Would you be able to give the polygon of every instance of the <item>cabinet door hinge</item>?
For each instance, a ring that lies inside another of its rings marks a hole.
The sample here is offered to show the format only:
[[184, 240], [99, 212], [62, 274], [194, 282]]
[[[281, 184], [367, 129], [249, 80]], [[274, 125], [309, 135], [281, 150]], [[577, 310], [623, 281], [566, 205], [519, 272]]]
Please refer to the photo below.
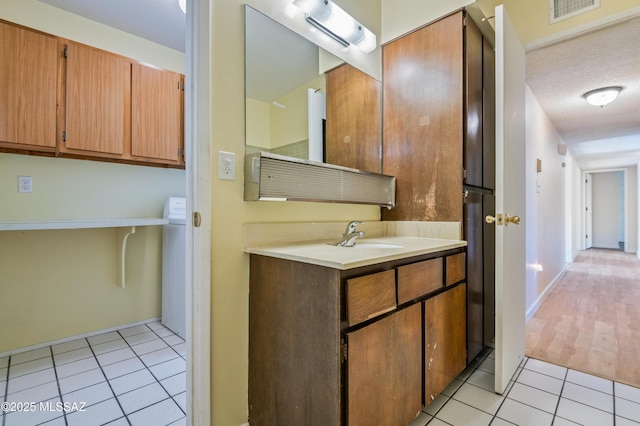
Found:
[[184, 157], [185, 154], [184, 149], [185, 148], [180, 147], [182, 148], [178, 148], [178, 156], [180, 157]]
[[463, 170], [463, 179], [467, 180], [465, 179], [467, 179], [468, 172], [467, 174], [467, 170], [465, 167]]
[[200, 227], [201, 223], [201, 214], [197, 211], [193, 213], [193, 226], [196, 227]]
[[68, 49], [66, 45], [65, 46], [63, 50], [63, 57], [66, 58], [68, 57]]
[[63, 131], [62, 134], [62, 141], [65, 142], [66, 142], [66, 131]]
[[347, 360], [348, 356], [348, 347], [346, 342], [342, 338], [342, 362], [344, 362]]
[[465, 204], [465, 206], [468, 202], [469, 189], [465, 189], [463, 195], [463, 204]]

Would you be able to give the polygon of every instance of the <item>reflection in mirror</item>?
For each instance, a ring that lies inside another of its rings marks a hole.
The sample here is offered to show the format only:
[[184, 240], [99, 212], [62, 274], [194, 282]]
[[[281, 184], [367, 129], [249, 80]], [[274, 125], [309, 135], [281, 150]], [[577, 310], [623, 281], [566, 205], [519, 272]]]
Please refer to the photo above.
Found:
[[246, 93], [246, 154], [263, 151], [319, 162], [325, 162], [372, 172], [382, 173], [381, 161], [380, 82], [348, 64], [340, 65], [342, 61], [286, 27], [246, 5], [245, 37]]

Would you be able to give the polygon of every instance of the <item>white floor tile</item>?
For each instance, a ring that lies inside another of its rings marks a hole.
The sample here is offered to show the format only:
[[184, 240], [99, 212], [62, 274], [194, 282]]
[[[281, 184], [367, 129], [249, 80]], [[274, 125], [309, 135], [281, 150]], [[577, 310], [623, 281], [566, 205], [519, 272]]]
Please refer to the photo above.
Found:
[[123, 337], [133, 336], [134, 335], [148, 332], [151, 330], [145, 325], [137, 325], [139, 326], [130, 327], [125, 329], [119, 330], [119, 334]]
[[507, 398], [529, 405], [554, 415], [559, 400], [559, 396], [516, 382], [507, 394]]
[[517, 382], [554, 394], [559, 395], [562, 389], [563, 381], [547, 375], [535, 372], [531, 370], [523, 369], [518, 377]]
[[508, 422], [502, 419], [496, 417], [495, 416], [490, 424], [490, 426], [513, 426], [514, 424], [510, 422]]
[[170, 424], [169, 426], [186, 426], [186, 416]]
[[132, 347], [136, 354], [140, 356], [148, 353], [167, 348], [170, 347], [160, 339], [155, 340], [139, 344]]
[[87, 339], [92, 346], [115, 340], [122, 340], [122, 338], [118, 332], [114, 331], [110, 332], [101, 334], [87, 338]]
[[154, 331], [159, 337], [164, 338], [175, 334], [173, 331], [163, 326], [161, 327], [163, 328], [154, 329]]
[[7, 368], [8, 366], [9, 358], [8, 356], [6, 357], [0, 357], [0, 369]]
[[464, 382], [457, 379], [454, 379], [441, 393], [448, 396], [452, 396], [464, 383]]
[[67, 426], [66, 422], [64, 418], [65, 417], [59, 417], [55, 419], [41, 424], [41, 426]]
[[452, 425], [479, 426], [485, 426], [489, 425], [492, 419], [492, 416], [484, 412], [452, 399], [436, 414], [436, 418]]
[[56, 378], [55, 373], [53, 368], [47, 369], [13, 378], [8, 381], [8, 392], [9, 394], [51, 382], [55, 382]]
[[467, 380], [467, 382], [484, 389], [490, 391], [494, 391], [495, 387], [495, 375], [482, 370], [476, 370], [471, 374]]
[[554, 419], [553, 424], [553, 426], [579, 426], [579, 424], [556, 416]]
[[129, 426], [129, 422], [127, 421], [126, 417], [122, 417], [122, 418], [115, 420], [112, 422], [107, 423], [105, 426]]
[[432, 416], [433, 416], [449, 401], [449, 397], [443, 394], [440, 394], [437, 398], [430, 403], [427, 407], [423, 408], [423, 411]]
[[534, 371], [543, 374], [554, 377], [558, 379], [564, 380], [567, 374], [567, 368], [552, 364], [532, 358], [528, 358], [524, 366], [525, 369]]
[[56, 367], [57, 375], [59, 379], [67, 377], [87, 371], [99, 368], [98, 363], [94, 357], [91, 357], [68, 363]]
[[428, 424], [428, 426], [450, 426], [449, 424], [442, 421], [436, 418], [433, 418]]
[[88, 341], [84, 338], [83, 338], [55, 345], [52, 346], [52, 351], [54, 355], [74, 350], [82, 348], [88, 347]]
[[37, 349], [29, 351], [16, 354], [11, 356], [11, 365], [14, 366], [21, 363], [31, 361], [37, 359], [51, 356], [51, 351], [50, 347], [45, 347], [43, 348]]
[[176, 345], [172, 346], [175, 351], [179, 353], [182, 357], [186, 356], [186, 344], [184, 343], [183, 343]]
[[108, 383], [107, 382], [103, 382], [63, 395], [63, 401], [67, 403], [75, 403], [84, 405], [87, 408], [100, 402], [105, 401], [114, 397], [113, 393]]
[[156, 382], [156, 380], [153, 376], [147, 369], [144, 369], [110, 380], [110, 383], [116, 395], [120, 395]]
[[163, 339], [168, 345], [172, 346], [180, 344], [185, 342], [186, 341], [179, 336], [177, 335], [171, 335], [169, 336], [163, 338]]
[[106, 381], [105, 377], [100, 369], [95, 369], [60, 379], [59, 384], [61, 392], [64, 395], [86, 387], [91, 386]]
[[631, 387], [631, 386], [615, 382], [615, 396], [629, 400], [640, 404], [640, 388]]
[[586, 405], [581, 404], [561, 397], [556, 415], [563, 418], [580, 424], [586, 426], [613, 426], [613, 415]]
[[161, 339], [155, 333], [151, 331], [147, 331], [147, 332], [125, 337], [125, 339], [129, 345], [133, 346], [142, 343], [154, 340]]
[[162, 323], [160, 320], [159, 320], [151, 322], [147, 323], [146, 322], [146, 326], [153, 330], [163, 329], [166, 328]]
[[96, 356], [101, 366], [104, 366], [112, 364], [132, 358], [136, 357], [136, 354], [128, 347], [120, 349], [113, 351], [104, 353]]
[[622, 417], [616, 416], [615, 418], [616, 426], [636, 426], [640, 425], [640, 423], [634, 422], [630, 420], [626, 419]]
[[[181, 393], [173, 396], [173, 398], [180, 407], [182, 411], [186, 413], [186, 391]], [[424, 417], [428, 419], [432, 418], [425, 413], [421, 413], [421, 416], [418, 417]]]
[[497, 413], [497, 417], [520, 426], [548, 426], [552, 425], [553, 415], [543, 411], [521, 403], [517, 401], [507, 398]]
[[569, 370], [566, 381], [593, 389], [610, 394], [614, 393], [613, 392], [613, 381], [605, 379], [574, 370]]
[[616, 398], [615, 407], [615, 415], [640, 423], [640, 404], [638, 403], [627, 400], [626, 399]]
[[130, 415], [129, 418], [133, 426], [143, 426], [167, 424], [180, 419], [185, 416], [175, 402], [171, 399], [168, 399], [152, 406], [136, 412]]
[[59, 396], [58, 384], [54, 381], [53, 381], [48, 383], [33, 387], [7, 395], [7, 402], [34, 402], [36, 403], [49, 400]]
[[104, 354], [110, 352], [111, 352], [125, 348], [128, 348], [129, 346], [125, 340], [121, 338], [110, 340], [110, 341], [92, 345], [92, 349], [96, 355]]
[[488, 373], [495, 374], [495, 360], [490, 358], [486, 358], [479, 364], [478, 369], [488, 372]]
[[9, 379], [28, 374], [43, 370], [53, 368], [53, 361], [50, 356], [33, 360], [14, 365], [12, 364], [9, 370]]
[[176, 374], [185, 372], [186, 367], [186, 363], [184, 359], [180, 358], [175, 358], [175, 359], [162, 363], [153, 366], [149, 368], [149, 369], [156, 378], [159, 381], [165, 378], [176, 375]]
[[55, 354], [54, 359], [56, 366], [58, 366], [83, 359], [89, 358], [94, 356], [93, 353], [89, 347], [83, 347], [85, 348], [80, 348], [61, 353]]
[[180, 356], [174, 349], [170, 348], [165, 348], [156, 351], [141, 355], [140, 357], [144, 364], [148, 367], [168, 361], [180, 357]]
[[504, 398], [500, 395], [475, 386], [468, 383], [466, 383], [451, 397], [456, 400], [493, 415], [496, 413]]
[[562, 393], [562, 397], [611, 413], [613, 413], [613, 395], [605, 393], [589, 388], [574, 384], [575, 383], [565, 382]]
[[[17, 426], [38, 425], [63, 416], [63, 412], [59, 411], [44, 409], [44, 404], [41, 408], [40, 404], [34, 405], [35, 411], [19, 411], [6, 413], [4, 426]], [[49, 406], [54, 407], [56, 403], [60, 402], [59, 397], [46, 401], [48, 407]]]
[[176, 375], [166, 378], [160, 381], [161, 384], [170, 395], [173, 396], [185, 392], [186, 388], [186, 373], [181, 373]]
[[112, 364], [103, 367], [103, 371], [109, 381], [110, 380], [140, 370], [145, 369], [145, 366], [140, 359], [136, 357], [137, 358], [132, 358]]
[[107, 400], [86, 408], [84, 411], [71, 413], [67, 416], [68, 426], [93, 426], [102, 425], [109, 422], [123, 417], [123, 413], [115, 398]]
[[[156, 382], [146, 386], [117, 396], [124, 411], [127, 415], [155, 404], [170, 397], [165, 390]], [[166, 420], [164, 424], [168, 424], [170, 422]], [[176, 404], [176, 408], [180, 409]]]

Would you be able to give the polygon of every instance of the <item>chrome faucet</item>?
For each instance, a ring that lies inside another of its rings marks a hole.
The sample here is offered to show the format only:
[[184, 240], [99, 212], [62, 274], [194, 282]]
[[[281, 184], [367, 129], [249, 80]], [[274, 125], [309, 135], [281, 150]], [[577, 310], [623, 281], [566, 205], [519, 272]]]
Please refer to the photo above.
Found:
[[365, 232], [361, 231], [357, 231], [357, 225], [364, 223], [360, 221], [350, 221], [340, 241], [335, 245], [342, 247], [354, 247], [356, 239], [361, 238], [365, 236]]

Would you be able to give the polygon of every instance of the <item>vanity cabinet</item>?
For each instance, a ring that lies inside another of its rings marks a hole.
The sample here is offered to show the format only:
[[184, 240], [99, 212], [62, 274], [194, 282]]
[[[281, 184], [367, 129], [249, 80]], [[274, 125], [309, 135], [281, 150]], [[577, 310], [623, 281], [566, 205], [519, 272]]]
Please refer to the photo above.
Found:
[[[408, 425], [421, 412], [425, 391], [434, 396], [447, 386], [446, 378], [456, 376], [466, 366], [465, 303], [465, 278], [453, 265], [465, 249], [460, 248], [344, 270], [291, 260], [256, 254], [250, 255], [249, 335], [249, 421], [252, 426], [267, 425], [346, 425], [350, 426], [365, 425], [391, 426]], [[436, 362], [427, 366], [424, 361], [433, 344], [427, 342], [437, 342], [438, 353], [429, 353]], [[458, 282], [446, 284], [458, 277]]]
[[0, 147], [19, 151], [25, 150], [54, 153], [56, 144], [56, 87], [57, 55], [56, 40], [53, 36], [0, 20], [0, 94]]

